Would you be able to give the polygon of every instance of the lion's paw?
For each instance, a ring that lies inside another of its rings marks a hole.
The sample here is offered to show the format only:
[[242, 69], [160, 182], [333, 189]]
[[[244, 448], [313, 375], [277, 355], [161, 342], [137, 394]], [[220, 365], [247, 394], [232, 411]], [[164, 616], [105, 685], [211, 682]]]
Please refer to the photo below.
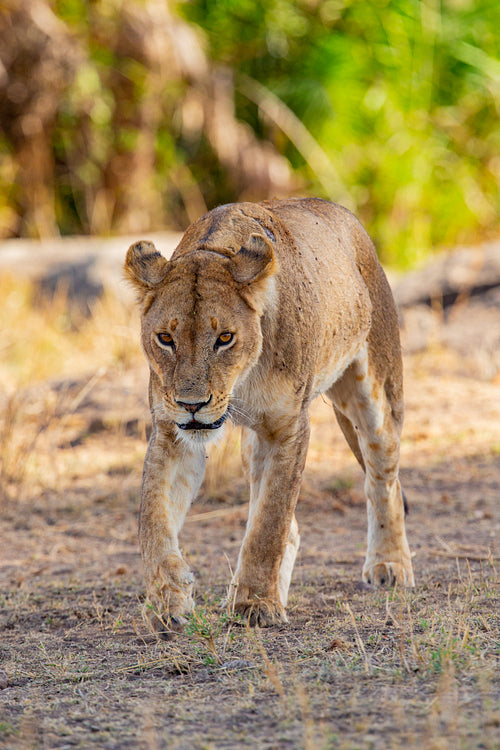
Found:
[[268, 599], [262, 599], [257, 597], [253, 600], [248, 600], [240, 602], [236, 602], [234, 606], [234, 613], [238, 615], [251, 627], [267, 627], [284, 624], [288, 622], [285, 610], [281, 603]]
[[408, 587], [414, 587], [414, 578], [411, 563], [406, 564], [395, 562], [379, 562], [373, 564], [365, 563], [362, 576], [364, 582], [377, 586], [391, 586], [396, 584]]
[[153, 575], [147, 575], [147, 601], [145, 609], [145, 618], [152, 629], [164, 638], [168, 638], [174, 633], [182, 630], [187, 621], [186, 616], [190, 614], [194, 607], [194, 602], [192, 597], [194, 580], [194, 576], [182, 558], [172, 553], [160, 564], [155, 566]]

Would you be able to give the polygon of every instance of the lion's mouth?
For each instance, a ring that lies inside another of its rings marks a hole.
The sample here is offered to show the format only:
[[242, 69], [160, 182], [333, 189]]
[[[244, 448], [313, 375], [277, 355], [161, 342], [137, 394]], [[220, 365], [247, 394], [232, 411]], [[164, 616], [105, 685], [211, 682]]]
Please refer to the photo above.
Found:
[[211, 430], [219, 428], [223, 424], [225, 420], [227, 415], [225, 414], [220, 418], [212, 423], [203, 423], [193, 419], [189, 422], [181, 424], [176, 423], [179, 428], [183, 430]]

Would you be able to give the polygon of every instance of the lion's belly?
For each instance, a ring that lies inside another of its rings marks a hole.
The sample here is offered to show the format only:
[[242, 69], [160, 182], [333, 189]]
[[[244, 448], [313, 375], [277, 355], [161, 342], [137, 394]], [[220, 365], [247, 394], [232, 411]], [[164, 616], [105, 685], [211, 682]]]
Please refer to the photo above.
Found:
[[324, 352], [314, 378], [311, 394], [311, 400], [328, 390], [343, 374], [347, 368], [356, 358], [363, 349], [365, 345], [367, 333], [363, 332], [355, 342], [345, 351], [339, 352], [335, 345], [335, 338], [333, 338], [329, 353]]

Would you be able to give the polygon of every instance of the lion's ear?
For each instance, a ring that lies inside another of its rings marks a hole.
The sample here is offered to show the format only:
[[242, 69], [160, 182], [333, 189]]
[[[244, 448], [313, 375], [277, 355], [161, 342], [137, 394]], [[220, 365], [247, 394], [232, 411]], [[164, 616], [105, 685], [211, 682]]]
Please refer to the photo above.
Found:
[[124, 268], [125, 273], [128, 278], [140, 292], [144, 292], [154, 290], [165, 278], [168, 272], [170, 264], [156, 249], [152, 242], [144, 241], [139, 241], [131, 246], [127, 253]]
[[275, 257], [273, 249], [269, 241], [261, 235], [253, 234], [249, 239], [231, 259], [229, 270], [234, 280], [239, 284], [247, 285], [270, 276], [275, 270]]

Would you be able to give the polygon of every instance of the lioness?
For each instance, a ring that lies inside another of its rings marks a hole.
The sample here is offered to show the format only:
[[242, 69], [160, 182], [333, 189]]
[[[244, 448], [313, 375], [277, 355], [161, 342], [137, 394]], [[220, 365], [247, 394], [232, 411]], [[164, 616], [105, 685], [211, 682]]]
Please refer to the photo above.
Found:
[[365, 583], [414, 585], [410, 552], [405, 534], [404, 505], [399, 479], [399, 446], [403, 415], [402, 368], [397, 315], [391, 292], [370, 239], [353, 214], [339, 206], [320, 199], [294, 199], [226, 205], [212, 210], [188, 228], [169, 262], [147, 241], [131, 245], [125, 263], [126, 274], [138, 290], [142, 311], [142, 345], [149, 363], [152, 430], [144, 466], [140, 524], [140, 542], [149, 601], [157, 613], [156, 626], [179, 624], [192, 608], [193, 576], [179, 550], [178, 533], [204, 476], [206, 443], [221, 435], [228, 420], [243, 427], [242, 458], [250, 486], [249, 518], [234, 578], [234, 608], [252, 625], [267, 626], [287, 621], [285, 608], [300, 537], [294, 513], [307, 452], [309, 435], [308, 406], [322, 392], [330, 399], [338, 422], [365, 475], [368, 523], [367, 555], [362, 574]]

